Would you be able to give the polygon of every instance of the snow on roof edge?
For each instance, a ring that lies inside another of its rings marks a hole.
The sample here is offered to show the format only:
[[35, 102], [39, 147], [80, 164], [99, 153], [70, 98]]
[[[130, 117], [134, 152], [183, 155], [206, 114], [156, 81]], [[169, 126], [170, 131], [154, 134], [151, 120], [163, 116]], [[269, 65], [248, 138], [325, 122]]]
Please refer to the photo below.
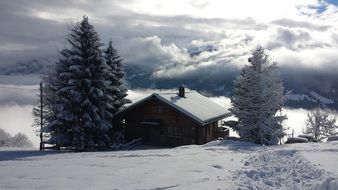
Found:
[[176, 105], [171, 103], [171, 102], [166, 99], [161, 97], [158, 93], [154, 93], [153, 95], [162, 101], [166, 103], [172, 107], [193, 119], [203, 126], [212, 122], [218, 119], [226, 117], [228, 114], [229, 113], [222, 114], [209, 119], [205, 120], [204, 121], [187, 111]]

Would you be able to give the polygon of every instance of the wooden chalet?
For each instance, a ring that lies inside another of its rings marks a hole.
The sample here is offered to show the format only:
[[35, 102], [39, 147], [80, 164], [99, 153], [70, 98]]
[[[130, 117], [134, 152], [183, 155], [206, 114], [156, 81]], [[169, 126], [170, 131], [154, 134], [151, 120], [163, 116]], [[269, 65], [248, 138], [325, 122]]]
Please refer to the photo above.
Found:
[[206, 97], [194, 91], [187, 89], [182, 85], [181, 85], [178, 93], [155, 93], [127, 107], [116, 114], [115, 117], [124, 122], [125, 126], [125, 133], [127, 140], [142, 138], [145, 144], [165, 146], [176, 146], [192, 144], [202, 144], [220, 137], [225, 137], [229, 135], [229, 132], [224, 130], [221, 126], [222, 124], [221, 120], [229, 115], [227, 110], [223, 107], [215, 103]]

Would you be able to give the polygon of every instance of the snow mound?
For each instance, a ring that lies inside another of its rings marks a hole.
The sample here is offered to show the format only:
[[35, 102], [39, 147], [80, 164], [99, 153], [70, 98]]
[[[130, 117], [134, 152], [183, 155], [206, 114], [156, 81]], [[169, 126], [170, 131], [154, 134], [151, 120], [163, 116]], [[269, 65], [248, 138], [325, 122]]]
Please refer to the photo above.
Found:
[[271, 150], [269, 151], [262, 151], [256, 155], [252, 155], [247, 158], [242, 169], [235, 172], [233, 177], [235, 184], [239, 186], [239, 189], [295, 189], [338, 189], [338, 180], [330, 176], [325, 170], [316, 168], [316, 166], [312, 164], [301, 156], [296, 150]]
[[216, 141], [211, 141], [203, 145], [205, 147], [220, 146], [227, 147], [227, 148], [231, 147], [231, 149], [249, 149], [263, 147], [261, 146], [253, 143], [242, 141], [224, 140], [214, 140]]

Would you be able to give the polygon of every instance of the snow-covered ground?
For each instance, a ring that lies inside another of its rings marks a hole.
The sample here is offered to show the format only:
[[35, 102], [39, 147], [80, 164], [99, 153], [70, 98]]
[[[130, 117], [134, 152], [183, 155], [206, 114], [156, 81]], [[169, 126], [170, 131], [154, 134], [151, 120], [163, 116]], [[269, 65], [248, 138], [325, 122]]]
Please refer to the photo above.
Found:
[[157, 149], [105, 152], [69, 153], [63, 152], [59, 153], [50, 151], [41, 152], [33, 150], [23, 149], [4, 148], [0, 149], [0, 189], [338, 189], [338, 142], [298, 144], [266, 147], [259, 146], [248, 143], [227, 141], [215, 141], [199, 146], [193, 145], [167, 149]]

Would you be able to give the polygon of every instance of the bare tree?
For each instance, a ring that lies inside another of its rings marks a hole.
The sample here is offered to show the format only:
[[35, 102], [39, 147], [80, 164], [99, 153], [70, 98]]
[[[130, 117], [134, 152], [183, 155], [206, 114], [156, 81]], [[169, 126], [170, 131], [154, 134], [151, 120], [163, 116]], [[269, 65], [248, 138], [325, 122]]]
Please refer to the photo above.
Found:
[[32, 143], [26, 135], [22, 133], [18, 133], [12, 137], [11, 140], [11, 146], [14, 147], [31, 147], [33, 146]]
[[307, 116], [306, 127], [303, 132], [307, 134], [313, 135], [316, 140], [322, 140], [330, 136], [335, 134], [338, 127], [336, 124], [337, 116], [333, 115], [333, 111], [328, 109], [323, 109], [317, 108], [309, 112]]
[[5, 131], [6, 130], [0, 129], [0, 147], [5, 147], [9, 146], [10, 142], [10, 138], [11, 138], [10, 134]]
[[0, 147], [32, 147], [33, 145], [32, 143], [26, 135], [22, 133], [17, 133], [16, 135], [12, 136], [4, 130], [2, 129], [0, 129]]

